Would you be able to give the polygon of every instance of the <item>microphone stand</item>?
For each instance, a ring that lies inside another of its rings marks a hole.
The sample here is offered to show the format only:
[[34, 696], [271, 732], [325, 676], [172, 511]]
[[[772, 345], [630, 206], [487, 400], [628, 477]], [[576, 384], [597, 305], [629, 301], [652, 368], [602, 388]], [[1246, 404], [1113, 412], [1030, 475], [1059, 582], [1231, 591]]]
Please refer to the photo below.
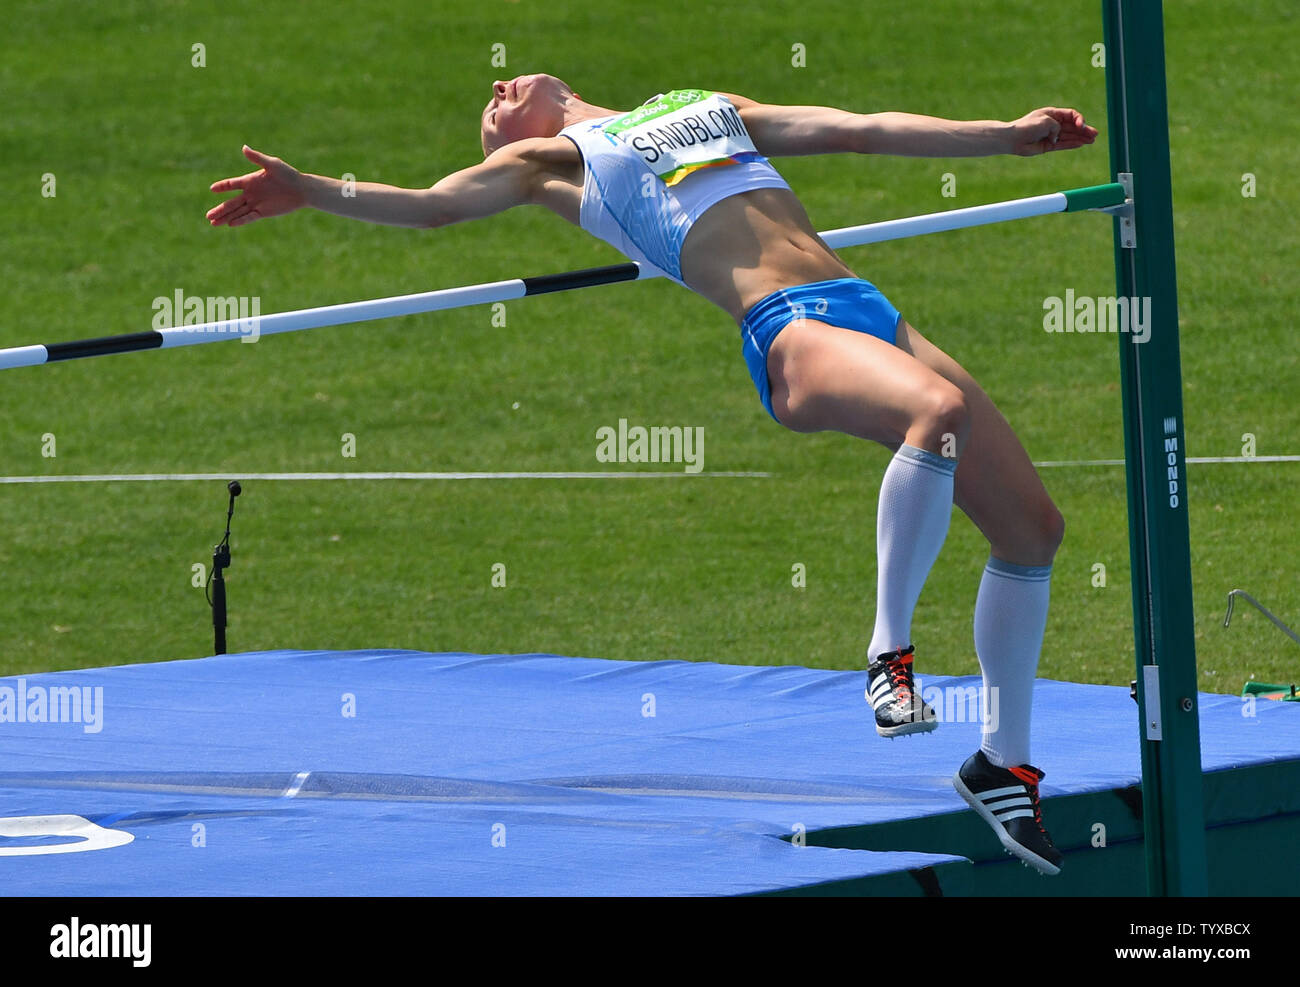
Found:
[[230, 524], [233, 514], [235, 498], [241, 494], [241, 487], [238, 481], [230, 481], [227, 486], [230, 495], [225, 533], [221, 541], [214, 547], [212, 563], [212, 575], [210, 580], [212, 591], [210, 602], [214, 632], [214, 655], [226, 654], [226, 641], [227, 611], [225, 585], [223, 570], [231, 565], [231, 557], [229, 545], [230, 533]]

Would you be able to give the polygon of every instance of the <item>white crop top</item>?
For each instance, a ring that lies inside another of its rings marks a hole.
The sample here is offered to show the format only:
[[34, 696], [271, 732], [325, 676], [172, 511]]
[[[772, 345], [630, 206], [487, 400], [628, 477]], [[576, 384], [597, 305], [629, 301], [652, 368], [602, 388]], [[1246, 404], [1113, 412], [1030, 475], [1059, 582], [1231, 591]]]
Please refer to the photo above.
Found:
[[656, 96], [630, 113], [583, 121], [559, 132], [574, 142], [583, 158], [584, 178], [580, 216], [581, 227], [630, 257], [681, 284], [680, 250], [693, 224], [703, 212], [721, 199], [756, 188], [790, 188], [764, 156], [758, 154], [735, 106], [724, 96], [705, 90], [677, 90]]

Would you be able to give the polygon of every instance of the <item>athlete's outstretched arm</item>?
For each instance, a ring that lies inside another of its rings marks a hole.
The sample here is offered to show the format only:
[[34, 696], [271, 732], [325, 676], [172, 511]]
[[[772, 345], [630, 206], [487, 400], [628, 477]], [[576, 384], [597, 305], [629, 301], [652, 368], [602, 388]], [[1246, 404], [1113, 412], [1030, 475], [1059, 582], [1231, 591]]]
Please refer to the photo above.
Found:
[[1048, 107], [1035, 110], [1014, 121], [958, 121], [901, 112], [859, 114], [831, 107], [763, 104], [739, 96], [728, 96], [737, 107], [757, 149], [766, 156], [788, 156], [846, 152], [929, 157], [954, 157], [1005, 154], [1030, 155], [1092, 144], [1098, 134], [1075, 109]]
[[901, 112], [886, 112], [862, 115], [858, 136], [862, 153], [933, 157], [973, 156], [1008, 153], [1025, 156], [1080, 147], [1094, 142], [1099, 131], [1085, 123], [1082, 113], [1070, 108], [1044, 107], [1033, 111], [1014, 121], [957, 121]]
[[216, 206], [206, 214], [211, 226], [236, 226], [310, 207], [348, 218], [374, 223], [420, 228], [430, 228], [487, 216], [533, 200], [539, 172], [531, 154], [531, 141], [525, 140], [503, 147], [481, 163], [449, 175], [427, 189], [406, 189], [378, 183], [345, 183], [339, 180], [300, 172], [282, 160], [245, 147], [242, 153], [261, 168], [255, 172], [214, 182], [210, 189], [215, 192], [240, 191], [240, 195]]

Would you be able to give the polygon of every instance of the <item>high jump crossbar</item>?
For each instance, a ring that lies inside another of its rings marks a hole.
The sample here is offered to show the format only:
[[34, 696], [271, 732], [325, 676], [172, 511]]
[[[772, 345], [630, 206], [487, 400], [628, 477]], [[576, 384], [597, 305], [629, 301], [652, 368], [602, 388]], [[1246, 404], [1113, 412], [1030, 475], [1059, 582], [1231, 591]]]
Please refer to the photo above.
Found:
[[[0, 370], [124, 352], [185, 346], [238, 338], [246, 338], [514, 300], [534, 295], [633, 280], [647, 280], [664, 275], [655, 269], [632, 262], [535, 277], [527, 277], [243, 318], [238, 318], [60, 343], [29, 345], [0, 349]], [[819, 234], [831, 248], [866, 245], [1056, 213], [1095, 210], [1119, 214], [1133, 210], [1122, 183], [1106, 184], [838, 229]]]

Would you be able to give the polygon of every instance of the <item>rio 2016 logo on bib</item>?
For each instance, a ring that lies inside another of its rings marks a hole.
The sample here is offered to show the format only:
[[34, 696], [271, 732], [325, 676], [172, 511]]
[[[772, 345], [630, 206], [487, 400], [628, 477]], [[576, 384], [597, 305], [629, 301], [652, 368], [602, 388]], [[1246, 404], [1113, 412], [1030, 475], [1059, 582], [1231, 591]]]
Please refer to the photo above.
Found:
[[668, 186], [672, 186], [693, 172], [702, 168], [734, 164], [759, 157], [735, 106], [726, 98], [705, 90], [675, 90], [653, 98], [637, 109], [614, 120], [602, 128], [608, 139], [620, 141], [637, 152], [650, 170]]

